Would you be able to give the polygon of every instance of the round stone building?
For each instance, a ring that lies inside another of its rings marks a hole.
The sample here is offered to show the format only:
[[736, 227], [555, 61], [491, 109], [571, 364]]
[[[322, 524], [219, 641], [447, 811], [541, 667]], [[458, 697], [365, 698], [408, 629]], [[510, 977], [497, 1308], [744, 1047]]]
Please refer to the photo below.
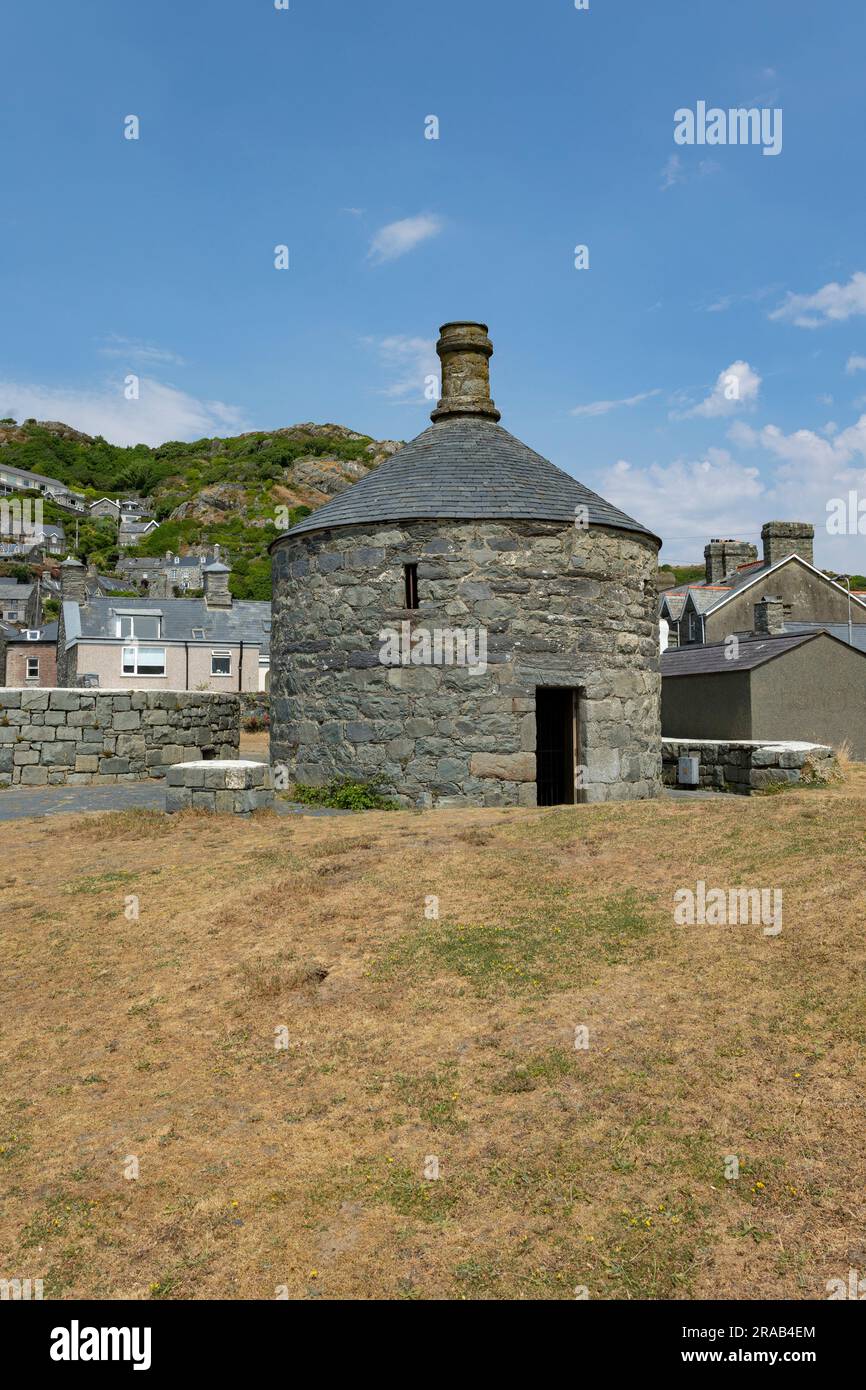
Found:
[[356, 483], [273, 542], [273, 613], [271, 669], [271, 760], [286, 765], [293, 781], [320, 786], [336, 778], [376, 783], [404, 806], [561, 804], [655, 796], [660, 790], [660, 688], [655, 583], [660, 539], [502, 429], [488, 386], [491, 345], [484, 323], [444, 324], [437, 347], [442, 369], [442, 397], [432, 415], [433, 425]]

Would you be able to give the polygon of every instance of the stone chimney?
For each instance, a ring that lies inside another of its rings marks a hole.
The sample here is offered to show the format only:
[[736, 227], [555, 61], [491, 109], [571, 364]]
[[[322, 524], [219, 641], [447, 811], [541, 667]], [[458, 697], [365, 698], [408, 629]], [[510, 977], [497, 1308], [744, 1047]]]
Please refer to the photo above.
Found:
[[68, 556], [59, 566], [60, 571], [61, 601], [73, 601], [83, 605], [86, 601], [86, 571], [84, 565], [73, 556]]
[[205, 599], [207, 607], [217, 607], [224, 608], [232, 606], [232, 598], [228, 584], [231, 568], [218, 560], [202, 567], [203, 584]]
[[441, 327], [437, 350], [441, 365], [442, 396], [430, 418], [436, 421], [446, 418], [473, 416], [499, 421], [500, 414], [490, 396], [489, 361], [493, 351], [486, 324], [460, 321], [448, 323]]
[[756, 561], [758, 557], [757, 548], [749, 542], [727, 539], [712, 539], [704, 549], [706, 583], [711, 584], [719, 583], [728, 574], [732, 573], [740, 566]]
[[781, 634], [785, 631], [784, 606], [780, 598], [765, 594], [760, 601], [754, 605], [754, 632], [764, 636]]
[[763, 525], [761, 534], [763, 546], [764, 564], [773, 564], [791, 554], [796, 554], [809, 563], [813, 564], [813, 549], [814, 527], [809, 523], [771, 521]]

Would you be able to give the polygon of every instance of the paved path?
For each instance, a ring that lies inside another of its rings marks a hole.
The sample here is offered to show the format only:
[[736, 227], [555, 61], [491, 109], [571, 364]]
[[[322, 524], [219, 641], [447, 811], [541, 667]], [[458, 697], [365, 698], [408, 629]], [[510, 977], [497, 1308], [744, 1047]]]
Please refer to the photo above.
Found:
[[[8, 788], [0, 790], [0, 822], [22, 818], [52, 815], [119, 811], [138, 808], [160, 810], [165, 809], [165, 783], [161, 780], [76, 787], [63, 786], [40, 788]], [[298, 803], [291, 803], [277, 797], [274, 810], [281, 815], [339, 816], [356, 814], [354, 812], [311, 807]], [[723, 797], [731, 803], [748, 800], [731, 794], [706, 790], [680, 790], [665, 788], [663, 796], [675, 801]]]
[[[0, 790], [0, 822], [30, 817], [91, 812], [110, 812], [134, 809], [165, 810], [165, 783], [159, 779], [146, 781], [103, 785], [63, 786], [40, 788], [8, 788]], [[277, 797], [275, 811], [281, 815], [341, 816], [354, 814], [353, 812], [311, 807], [297, 803], [291, 803]]]

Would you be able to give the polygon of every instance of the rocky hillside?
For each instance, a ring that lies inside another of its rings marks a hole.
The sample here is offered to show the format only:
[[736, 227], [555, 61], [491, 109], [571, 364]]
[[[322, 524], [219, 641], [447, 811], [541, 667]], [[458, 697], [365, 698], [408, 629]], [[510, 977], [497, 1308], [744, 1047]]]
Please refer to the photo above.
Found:
[[[181, 552], [219, 542], [232, 558], [235, 597], [264, 598], [270, 597], [270, 563], [266, 548], [277, 533], [277, 508], [288, 508], [290, 520], [297, 520], [358, 480], [400, 447], [398, 441], [378, 441], [340, 425], [304, 423], [271, 431], [249, 432], [233, 437], [168, 442], [156, 448], [140, 445], [124, 449], [76, 430], [61, 422], [29, 420], [21, 423], [0, 421], [0, 462], [58, 478], [89, 499], [133, 493], [150, 498], [158, 526], [135, 553], [159, 555], [169, 549]], [[117, 562], [116, 530], [110, 522], [85, 522], [79, 528], [78, 556], [110, 571]], [[48, 505], [45, 520], [69, 523], [69, 516]]]

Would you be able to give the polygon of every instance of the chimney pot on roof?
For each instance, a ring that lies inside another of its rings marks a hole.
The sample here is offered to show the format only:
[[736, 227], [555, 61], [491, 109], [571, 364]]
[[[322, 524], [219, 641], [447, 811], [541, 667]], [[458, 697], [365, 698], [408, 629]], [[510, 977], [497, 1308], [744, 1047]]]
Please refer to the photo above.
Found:
[[489, 363], [493, 350], [486, 324], [465, 321], [442, 324], [436, 350], [441, 363], [442, 395], [430, 418], [436, 421], [448, 417], [479, 416], [497, 421], [501, 416], [490, 396]]

